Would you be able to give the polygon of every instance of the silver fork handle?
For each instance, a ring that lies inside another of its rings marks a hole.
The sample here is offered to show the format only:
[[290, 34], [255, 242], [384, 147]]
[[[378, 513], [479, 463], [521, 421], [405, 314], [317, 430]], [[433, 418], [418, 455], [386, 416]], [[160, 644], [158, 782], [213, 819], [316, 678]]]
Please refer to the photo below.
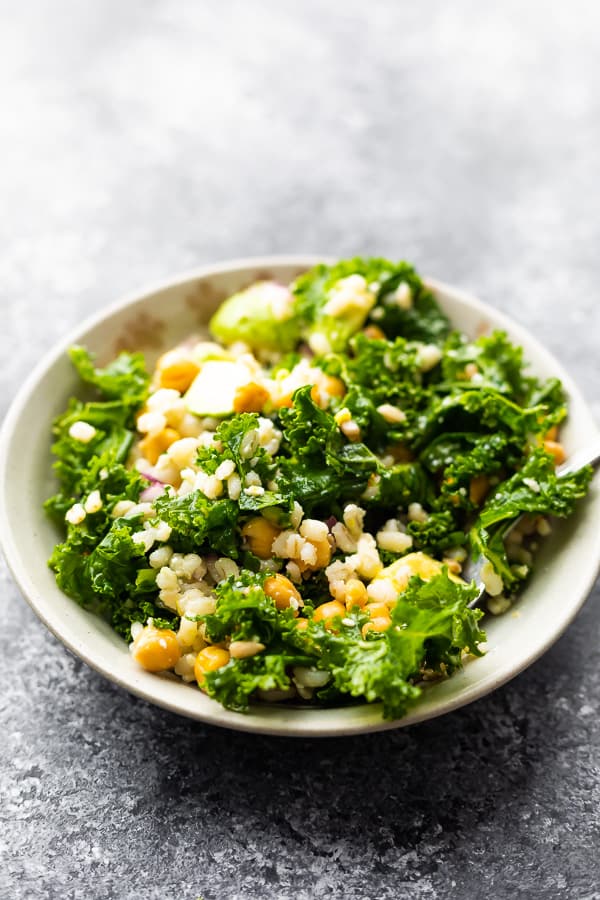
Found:
[[573, 473], [587, 465], [595, 467], [600, 463], [600, 434], [596, 436], [592, 442], [574, 452], [565, 463], [557, 467], [557, 474], [561, 475]]

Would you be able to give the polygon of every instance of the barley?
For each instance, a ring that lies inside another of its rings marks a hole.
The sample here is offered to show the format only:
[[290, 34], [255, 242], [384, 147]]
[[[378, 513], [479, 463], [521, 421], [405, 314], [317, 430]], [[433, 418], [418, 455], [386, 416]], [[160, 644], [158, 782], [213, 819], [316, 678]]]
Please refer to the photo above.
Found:
[[172, 548], [168, 546], [163, 546], [153, 551], [149, 557], [149, 563], [152, 568], [156, 569], [160, 569], [164, 567], [167, 567], [173, 554]]
[[217, 468], [214, 474], [220, 480], [225, 480], [229, 478], [235, 471], [235, 463], [231, 460], [224, 460]]
[[89, 514], [93, 514], [101, 510], [103, 506], [103, 502], [99, 490], [94, 490], [89, 495], [84, 505], [85, 512]]
[[70, 437], [82, 443], [88, 443], [93, 439], [97, 432], [96, 428], [90, 424], [84, 421], [77, 421], [71, 425], [68, 432]]
[[241, 493], [241, 480], [238, 474], [234, 472], [227, 480], [227, 487], [229, 498], [233, 500], [237, 500]]
[[383, 404], [377, 407], [377, 410], [388, 423], [393, 424], [402, 423], [406, 421], [406, 415], [399, 407], [389, 404]]
[[263, 643], [255, 641], [249, 640], [247, 641], [235, 641], [231, 642], [228, 649], [231, 657], [234, 658], [241, 659], [254, 656], [266, 649]]
[[139, 416], [137, 420], [137, 429], [140, 433], [153, 434], [163, 431], [167, 424], [165, 416], [161, 413], [157, 412], [147, 412]]
[[421, 504], [417, 502], [414, 502], [408, 505], [408, 517], [410, 521], [414, 521], [423, 522], [427, 521], [428, 516]]
[[377, 544], [381, 549], [396, 553], [402, 553], [412, 546], [413, 540], [411, 536], [399, 531], [392, 531], [382, 530], [377, 533]]
[[76, 503], [69, 509], [65, 515], [65, 518], [68, 523], [72, 525], [77, 525], [82, 523], [86, 517], [86, 512], [82, 504]]

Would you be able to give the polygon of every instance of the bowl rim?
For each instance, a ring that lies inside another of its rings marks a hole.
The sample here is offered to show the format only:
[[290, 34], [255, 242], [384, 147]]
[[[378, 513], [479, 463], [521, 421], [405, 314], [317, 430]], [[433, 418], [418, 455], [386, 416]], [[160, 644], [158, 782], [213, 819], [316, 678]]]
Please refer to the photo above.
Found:
[[[43, 375], [81, 335], [103, 323], [122, 310], [162, 291], [183, 286], [191, 281], [232, 272], [283, 267], [309, 268], [318, 263], [331, 263], [334, 257], [311, 254], [279, 254], [255, 257], [242, 257], [195, 267], [128, 292], [75, 325], [45, 353], [24, 381], [11, 403], [0, 428], [0, 542], [9, 570], [29, 606], [55, 637], [73, 653], [101, 675], [136, 696], [164, 709], [209, 724], [244, 732], [307, 738], [341, 736], [381, 731], [404, 727], [445, 714], [481, 698], [514, 678], [538, 659], [558, 640], [581, 609], [593, 587], [600, 570], [600, 536], [597, 557], [575, 602], [570, 605], [548, 638], [520, 658], [511, 667], [471, 685], [462, 693], [444, 700], [442, 710], [419, 710], [419, 704], [403, 718], [391, 721], [382, 719], [379, 704], [360, 704], [361, 709], [367, 707], [374, 712], [369, 720], [331, 724], [307, 719], [305, 710], [295, 709], [284, 718], [234, 714], [214, 702], [214, 708], [200, 714], [181, 703], [155, 695], [134, 679], [113, 671], [92, 656], [75, 640], [70, 640], [61, 633], [60, 624], [44, 610], [44, 602], [24, 564], [7, 515], [6, 488], [12, 436], [16, 426]], [[489, 306], [468, 292], [440, 280], [424, 277], [423, 282], [435, 292], [446, 293], [484, 316], [492, 314], [494, 327], [506, 328], [514, 340], [534, 348], [537, 355], [555, 368], [571, 401], [576, 401], [589, 420], [590, 427], [600, 434], [588, 404], [571, 376], [549, 350], [527, 329], [501, 311]], [[351, 707], [337, 707], [336, 711], [357, 709]], [[276, 712], [275, 705], [263, 708]]]

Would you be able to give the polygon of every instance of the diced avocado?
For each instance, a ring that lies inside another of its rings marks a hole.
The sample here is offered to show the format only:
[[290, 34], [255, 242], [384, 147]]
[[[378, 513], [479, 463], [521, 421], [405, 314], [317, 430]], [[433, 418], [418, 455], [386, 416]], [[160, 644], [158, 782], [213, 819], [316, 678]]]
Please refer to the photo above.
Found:
[[308, 330], [308, 344], [316, 355], [325, 355], [331, 352], [344, 352], [351, 337], [358, 332], [364, 323], [366, 316], [356, 316], [341, 318], [323, 315], [319, 317], [313, 326]]
[[309, 334], [308, 342], [315, 353], [322, 354], [332, 351], [343, 351], [350, 337], [362, 328], [372, 307], [376, 301], [376, 295], [368, 286], [365, 278], [359, 274], [352, 274], [335, 282], [326, 292], [326, 303], [314, 309], [314, 319]]
[[262, 349], [288, 352], [294, 349], [301, 337], [301, 322], [293, 313], [294, 299], [287, 287], [273, 282], [259, 282], [227, 299], [216, 312], [209, 324], [210, 331], [215, 338], [225, 344], [230, 344], [236, 341], [244, 341], [253, 349]]
[[229, 415], [234, 412], [234, 400], [237, 390], [251, 381], [250, 372], [246, 367], [235, 362], [223, 360], [208, 360], [202, 364], [202, 368], [183, 398], [185, 405], [191, 413], [201, 416], [213, 416], [220, 417]]

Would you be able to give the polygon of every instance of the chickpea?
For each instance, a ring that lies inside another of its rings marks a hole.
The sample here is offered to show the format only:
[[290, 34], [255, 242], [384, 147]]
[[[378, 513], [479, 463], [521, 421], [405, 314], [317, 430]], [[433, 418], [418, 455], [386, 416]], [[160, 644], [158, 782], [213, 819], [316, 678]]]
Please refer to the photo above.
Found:
[[240, 386], [235, 393], [233, 405], [235, 413], [250, 412], [260, 412], [269, 398], [269, 392], [261, 385], [254, 382], [249, 382], [248, 384]]
[[334, 376], [324, 373], [317, 384], [313, 385], [311, 392], [311, 397], [314, 403], [318, 405], [322, 408], [327, 408], [330, 397], [343, 397], [346, 391], [345, 385], [342, 380]]
[[384, 602], [371, 602], [366, 605], [365, 610], [372, 620], [377, 618], [388, 617], [389, 619], [389, 608]]
[[180, 435], [174, 428], [166, 427], [157, 433], [148, 435], [140, 441], [139, 446], [140, 451], [145, 458], [154, 466], [163, 452], [164, 452], [174, 443], [180, 439]]
[[292, 392], [285, 395], [274, 401], [275, 408], [293, 408]]
[[554, 457], [554, 464], [557, 466], [563, 463], [566, 458], [566, 453], [562, 444], [552, 440], [545, 440], [543, 443], [544, 450]]
[[281, 531], [262, 516], [258, 516], [249, 520], [243, 527], [241, 532], [251, 552], [261, 559], [269, 559], [272, 555], [271, 549], [273, 542]]
[[146, 626], [134, 641], [133, 652], [134, 659], [147, 671], [156, 672], [173, 668], [180, 658], [180, 650], [176, 635], [172, 630], [164, 629], [158, 629], [153, 626]]
[[373, 324], [369, 324], [363, 331], [364, 335], [371, 340], [386, 340], [386, 336], [382, 329], [378, 326]]
[[346, 613], [346, 609], [342, 603], [336, 600], [332, 600], [323, 604], [316, 609], [313, 617], [313, 621], [318, 622], [322, 622], [328, 630], [331, 630], [333, 620], [338, 617], [344, 617]]
[[369, 631], [384, 632], [392, 625], [391, 618], [388, 614], [388, 616], [379, 616], [372, 619], [362, 627], [361, 632], [364, 639]]
[[263, 587], [264, 593], [273, 600], [277, 609], [282, 611], [292, 606], [295, 610], [297, 616], [297, 610], [292, 602], [295, 601], [298, 605], [302, 604], [301, 596], [291, 581], [280, 573], [266, 578]]
[[367, 590], [363, 582], [357, 579], [349, 579], [345, 586], [345, 603], [347, 610], [349, 610], [356, 606], [363, 608], [367, 602], [368, 597]]
[[158, 384], [160, 388], [174, 389], [183, 394], [191, 385], [201, 369], [196, 362], [184, 356], [179, 351], [169, 351], [160, 358], [157, 365]]
[[205, 674], [223, 667], [229, 662], [230, 658], [229, 652], [223, 648], [210, 645], [201, 650], [197, 655], [194, 666], [194, 674], [199, 685], [201, 686], [205, 679]]

